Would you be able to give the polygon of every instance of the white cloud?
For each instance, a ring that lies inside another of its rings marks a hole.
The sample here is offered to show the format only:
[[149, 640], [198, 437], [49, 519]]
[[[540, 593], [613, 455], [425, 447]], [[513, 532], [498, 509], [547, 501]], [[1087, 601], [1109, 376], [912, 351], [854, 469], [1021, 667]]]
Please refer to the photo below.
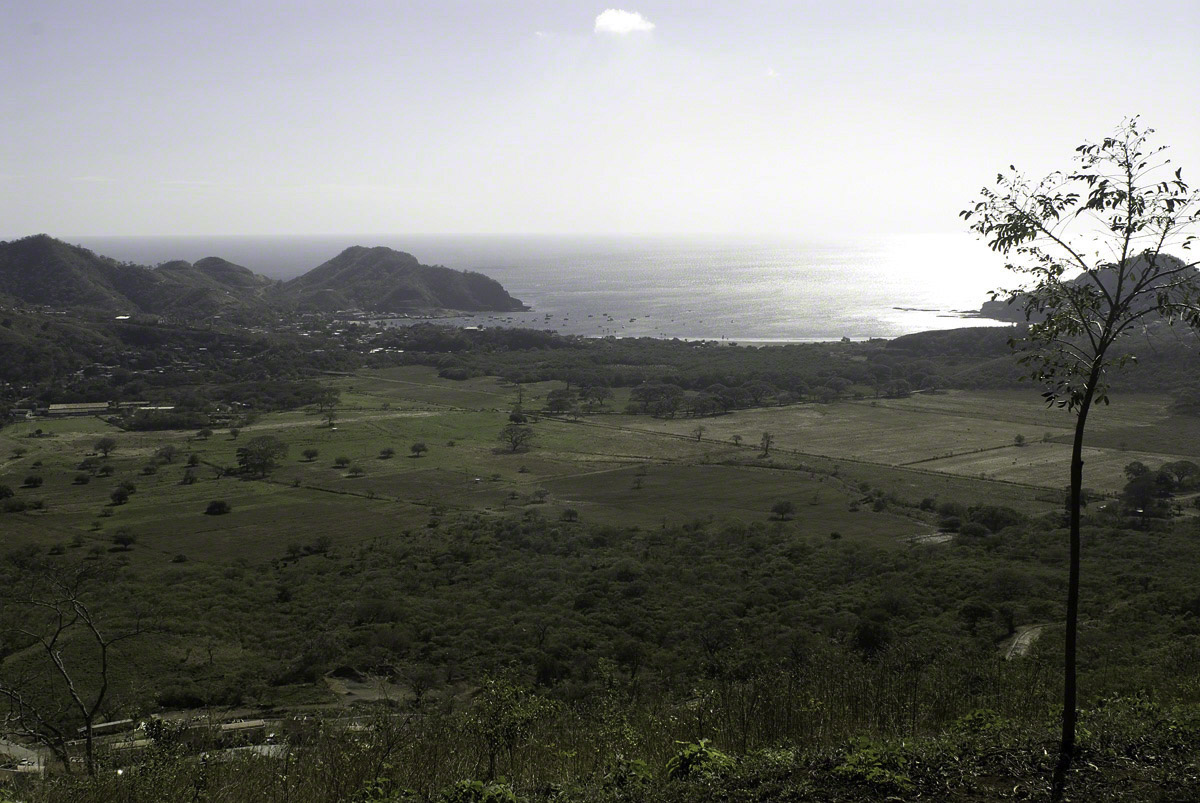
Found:
[[765, 77], [769, 79], [776, 79], [780, 77], [780, 74], [772, 67], [767, 69], [765, 73]]
[[543, 39], [547, 38], [551, 35], [548, 32], [539, 30], [534, 32], [535, 38]]
[[644, 17], [641, 13], [609, 8], [598, 15], [595, 20], [594, 32], [623, 35], [635, 32], [646, 32], [651, 31], [655, 28], [655, 24]]
[[206, 180], [162, 180], [160, 183], [167, 186], [197, 187], [210, 187], [217, 186], [217, 182]]

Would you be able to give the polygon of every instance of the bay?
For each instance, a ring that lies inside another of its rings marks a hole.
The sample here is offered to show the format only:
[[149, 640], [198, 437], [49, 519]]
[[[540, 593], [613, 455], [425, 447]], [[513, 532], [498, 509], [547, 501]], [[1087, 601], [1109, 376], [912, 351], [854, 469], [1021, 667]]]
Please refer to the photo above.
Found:
[[900, 235], [822, 242], [742, 237], [661, 237], [470, 235], [391, 235], [84, 237], [67, 239], [114, 258], [152, 265], [169, 260], [219, 256], [273, 278], [287, 280], [313, 268], [352, 245], [385, 246], [411, 253], [424, 263], [480, 271], [497, 280], [532, 309], [525, 313], [482, 314], [452, 321], [472, 325], [526, 326], [588, 336], [645, 336], [753, 342], [796, 342], [838, 339], [888, 338], [916, 331], [998, 324], [960, 314], [978, 308], [989, 292], [1006, 281], [1002, 266], [983, 245], [963, 234]]

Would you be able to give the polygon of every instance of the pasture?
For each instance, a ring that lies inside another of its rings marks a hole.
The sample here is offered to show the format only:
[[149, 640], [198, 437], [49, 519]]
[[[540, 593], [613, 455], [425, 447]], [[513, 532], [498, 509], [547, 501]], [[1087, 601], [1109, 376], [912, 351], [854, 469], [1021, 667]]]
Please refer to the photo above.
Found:
[[[751, 409], [711, 418], [666, 420], [608, 412], [574, 421], [543, 417], [530, 424], [537, 435], [532, 449], [513, 452], [497, 439], [520, 392], [526, 410], [535, 412], [553, 383], [515, 387], [487, 377], [458, 382], [439, 379], [433, 369], [414, 367], [365, 372], [332, 380], [343, 392], [333, 429], [313, 410], [265, 415], [235, 436], [226, 429], [202, 439], [194, 432], [123, 432], [96, 418], [27, 421], [0, 430], [0, 483], [45, 508], [0, 515], [6, 544], [34, 543], [49, 548], [117, 551], [136, 564], [189, 560], [225, 562], [270, 560], [326, 538], [331, 549], [437, 526], [444, 515], [462, 511], [502, 516], [513, 512], [590, 523], [655, 527], [701, 519], [769, 520], [775, 502], [792, 501], [797, 514], [780, 525], [798, 536], [895, 539], [931, 532], [931, 519], [903, 505], [873, 509], [863, 493], [882, 490], [911, 505], [924, 498], [1005, 505], [1036, 513], [1056, 508], [1066, 479], [1071, 416], [1042, 406], [1035, 393], [948, 393], [899, 399]], [[1152, 466], [1200, 452], [1181, 432], [1200, 432], [1200, 423], [1173, 418], [1161, 397], [1135, 397], [1098, 410], [1087, 455], [1086, 485], [1104, 492], [1120, 490], [1124, 464], [1136, 459]], [[288, 445], [288, 453], [264, 480], [225, 475], [241, 445], [258, 435], [272, 435]], [[95, 444], [103, 436], [115, 437], [118, 446], [107, 459], [94, 453]], [[114, 504], [110, 496], [120, 482], [137, 486], [126, 503]], [[231, 513], [206, 516], [207, 505], [216, 499], [229, 503]], [[112, 543], [119, 530], [137, 538], [128, 551]], [[773, 433], [774, 447], [763, 457], [758, 446], [762, 431]], [[154, 457], [164, 445], [177, 449], [170, 462]], [[414, 442], [428, 447], [419, 456], [409, 450]]]

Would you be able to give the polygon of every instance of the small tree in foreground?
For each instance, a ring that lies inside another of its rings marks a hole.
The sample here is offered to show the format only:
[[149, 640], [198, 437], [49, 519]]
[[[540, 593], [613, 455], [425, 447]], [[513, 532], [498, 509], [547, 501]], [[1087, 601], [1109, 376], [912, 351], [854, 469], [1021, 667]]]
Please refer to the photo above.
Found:
[[421, 457], [428, 449], [427, 445], [423, 442], [416, 442], [411, 445], [410, 450], [413, 456], [417, 458]]
[[0, 722], [5, 734], [31, 740], [49, 749], [69, 774], [72, 766], [71, 755], [82, 737], [85, 771], [95, 776], [97, 767], [94, 745], [94, 726], [109, 702], [110, 694], [122, 674], [114, 671], [116, 644], [144, 633], [140, 618], [117, 625], [104, 620], [91, 597], [92, 588], [111, 588], [113, 578], [94, 567], [8, 562], [0, 567], [0, 630], [6, 642], [25, 645], [25, 649], [0, 652]]
[[1200, 192], [1188, 188], [1179, 169], [1170, 169], [1162, 147], [1150, 145], [1151, 129], [1142, 129], [1134, 117], [1099, 143], [1079, 146], [1073, 171], [1053, 173], [1035, 184], [1015, 170], [998, 176], [995, 187], [983, 189], [979, 202], [961, 214], [993, 250], [1006, 256], [1007, 268], [1025, 277], [1022, 286], [1003, 293], [1014, 303], [1022, 303], [1029, 326], [1024, 338], [1012, 341], [1033, 379], [1043, 384], [1045, 400], [1075, 415], [1068, 507], [1070, 531], [1061, 746], [1052, 784], [1052, 800], [1060, 802], [1075, 751], [1076, 705], [1076, 664], [1080, 576], [1080, 517], [1082, 493], [1082, 450], [1087, 416], [1094, 403], [1108, 403], [1106, 371], [1123, 366], [1129, 357], [1113, 353], [1112, 345], [1123, 336], [1143, 329], [1153, 318], [1200, 328], [1200, 296], [1195, 261], [1185, 262], [1166, 251], [1191, 248], [1200, 218]]

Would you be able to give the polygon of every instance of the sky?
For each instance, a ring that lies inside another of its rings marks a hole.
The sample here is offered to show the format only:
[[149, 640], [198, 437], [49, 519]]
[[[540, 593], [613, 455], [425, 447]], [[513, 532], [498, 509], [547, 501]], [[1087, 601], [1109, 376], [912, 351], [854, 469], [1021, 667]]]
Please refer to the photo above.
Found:
[[1127, 115], [1139, 114], [1192, 177], [1200, 181], [1200, 2], [971, 2], [805, 2], [609, 0], [255, 2], [251, 0], [5, 0], [0, 6], [0, 236], [382, 233], [717, 234], [814, 238], [962, 230], [957, 214], [998, 171], [1013, 163], [1036, 175], [1067, 166], [1077, 144], [1102, 137]]

